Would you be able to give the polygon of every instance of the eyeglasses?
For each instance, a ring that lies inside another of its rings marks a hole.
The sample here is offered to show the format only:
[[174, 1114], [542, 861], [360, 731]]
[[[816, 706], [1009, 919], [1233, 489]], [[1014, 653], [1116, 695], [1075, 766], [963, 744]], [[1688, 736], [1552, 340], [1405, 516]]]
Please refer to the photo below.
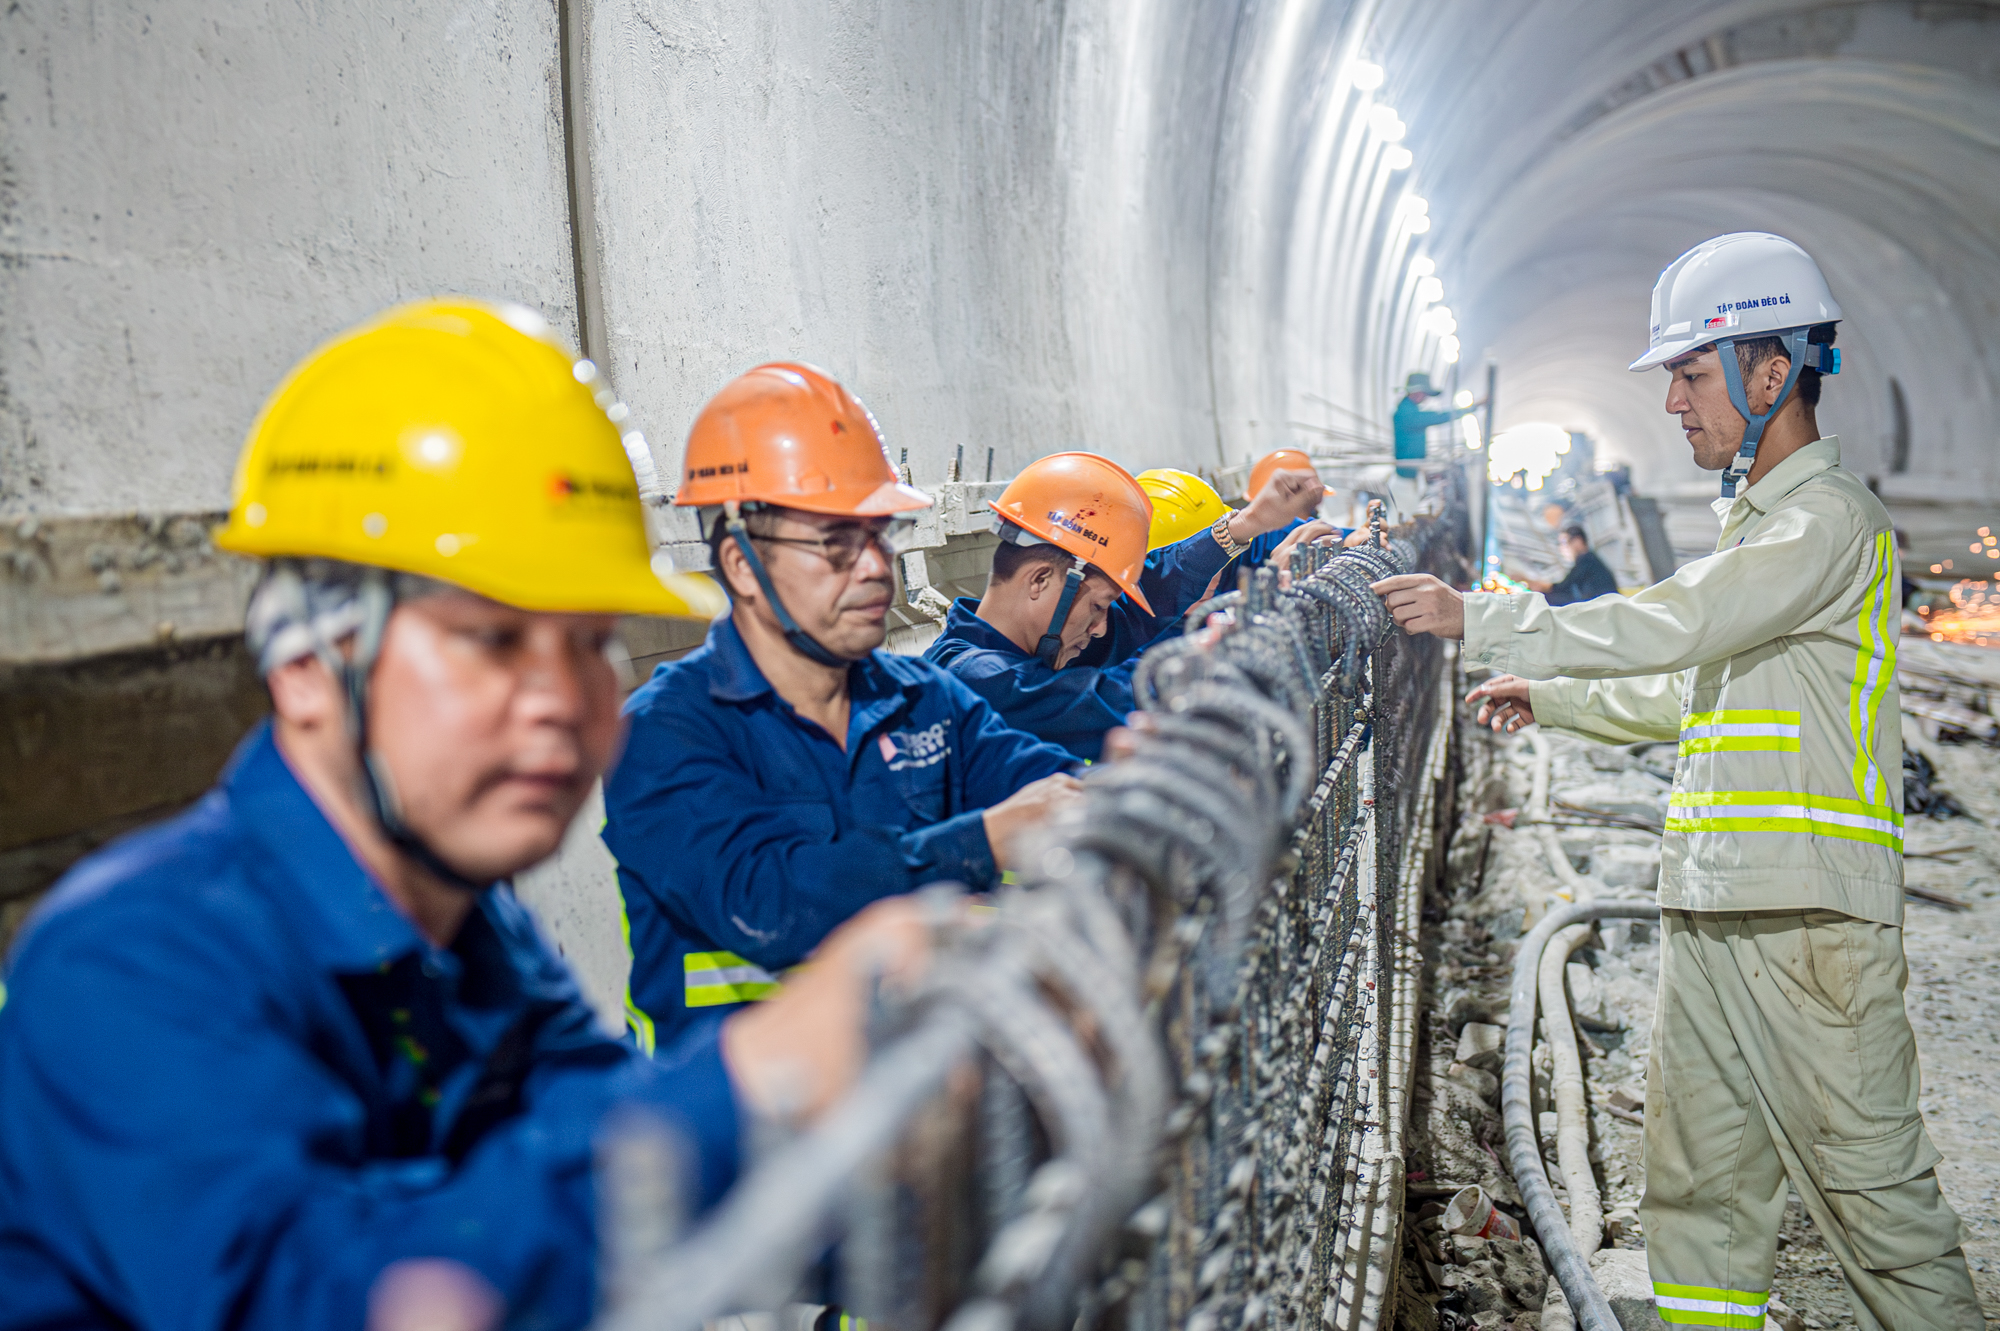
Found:
[[812, 548], [826, 560], [833, 572], [840, 573], [851, 569], [865, 550], [873, 545], [887, 561], [910, 549], [915, 535], [915, 523], [908, 519], [886, 519], [879, 525], [844, 524], [827, 529], [817, 538], [780, 537], [751, 534], [754, 540]]

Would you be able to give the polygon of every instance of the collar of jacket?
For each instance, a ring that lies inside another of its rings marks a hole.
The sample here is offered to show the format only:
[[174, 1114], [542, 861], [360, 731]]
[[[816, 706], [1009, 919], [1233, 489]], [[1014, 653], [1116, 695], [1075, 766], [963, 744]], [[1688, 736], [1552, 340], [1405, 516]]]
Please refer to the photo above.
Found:
[[[887, 713], [881, 710], [885, 704], [892, 711], [923, 690], [923, 669], [906, 659], [879, 649], [849, 667], [850, 710], [857, 722], [865, 719], [871, 724]], [[730, 618], [716, 620], [708, 633], [709, 669], [709, 693], [712, 699], [727, 702], [749, 702], [766, 696], [777, 697]]]
[[[221, 779], [236, 824], [261, 854], [252, 875], [272, 888], [283, 909], [298, 916], [298, 941], [314, 962], [330, 972], [370, 971], [406, 954], [422, 952], [447, 969], [455, 969], [458, 959], [424, 939], [364, 868], [290, 768], [278, 748], [268, 719], [243, 740]], [[490, 893], [481, 892], [480, 911], [490, 908]]]
[[954, 599], [947, 618], [944, 635], [959, 638], [974, 649], [999, 651], [1015, 657], [1029, 659], [1033, 656], [977, 614], [977, 601], [969, 596]]
[[1738, 501], [1759, 512], [1768, 513], [1781, 501], [1809, 479], [1840, 464], [1839, 436], [1826, 436], [1806, 445], [1784, 459], [1760, 480], [1743, 491], [1736, 500], [1718, 499], [1712, 505], [1727, 525]]

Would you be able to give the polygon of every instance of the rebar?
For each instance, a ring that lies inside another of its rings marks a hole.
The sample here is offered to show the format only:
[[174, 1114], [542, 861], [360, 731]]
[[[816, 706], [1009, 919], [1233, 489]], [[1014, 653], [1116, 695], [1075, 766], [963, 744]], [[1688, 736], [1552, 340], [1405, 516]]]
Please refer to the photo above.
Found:
[[[1465, 522], [1452, 511], [1390, 531], [1377, 514], [1368, 545], [1300, 548], [1284, 570], [1260, 569], [1136, 666], [1132, 755], [1087, 774], [1081, 811], [1017, 848], [1017, 883], [999, 892], [984, 924], [940, 910], [929, 979], [911, 995], [880, 999], [876, 1054], [850, 1098], [756, 1166], [717, 1211], [636, 1277], [625, 1255], [601, 1329], [690, 1331], [717, 1316], [834, 1296], [851, 1312], [908, 1331], [1042, 1331], [1115, 1319], [1133, 1331], [1315, 1329], [1358, 1296], [1381, 1285], [1382, 1142], [1400, 1152], [1401, 1135], [1383, 1124], [1407, 1099], [1384, 1085], [1393, 1038], [1408, 1023], [1411, 886], [1429, 868], [1433, 786], [1441, 779], [1438, 643], [1400, 636], [1368, 584], [1396, 573], [1462, 567]], [[836, 1287], [805, 1286], [834, 1244]]]

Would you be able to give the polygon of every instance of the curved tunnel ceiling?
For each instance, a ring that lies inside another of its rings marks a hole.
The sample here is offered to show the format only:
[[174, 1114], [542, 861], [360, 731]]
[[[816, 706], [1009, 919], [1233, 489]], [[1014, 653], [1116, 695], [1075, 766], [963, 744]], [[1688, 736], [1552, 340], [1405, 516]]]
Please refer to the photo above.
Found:
[[[1650, 288], [1661, 267], [1696, 242], [1726, 230], [1769, 230], [1790, 236], [1817, 256], [1843, 306], [1844, 374], [1829, 383], [1820, 416], [1855, 471], [1914, 488], [1949, 485], [1960, 499], [2000, 495], [1993, 415], [2000, 368], [2000, 63], [2000, 5], [1729, 3], [1647, 8], [1599, 4], [1385, 6], [1353, 13], [1310, 48], [1290, 52], [1294, 104], [1313, 113], [1264, 130], [1289, 139], [1266, 157], [1298, 153], [1286, 243], [1284, 399], [1274, 393], [1270, 369], [1234, 365], [1217, 392], [1222, 421], [1277, 417], [1337, 428], [1357, 414], [1384, 418], [1404, 370], [1421, 367], [1476, 387], [1489, 356], [1500, 368], [1499, 425], [1543, 419], [1589, 433], [1651, 488], [1713, 487], [1687, 460], [1679, 431], [1661, 409], [1665, 377], [1624, 371], [1643, 344]], [[1422, 326], [1418, 270], [1432, 261], [1464, 350], [1458, 367], [1446, 364], [1437, 332]], [[1894, 479], [1892, 376], [1908, 409], [1907, 477]], [[1414, 164], [1395, 172], [1378, 107], [1392, 107]], [[1352, 87], [1357, 58], [1380, 66], [1383, 83], [1372, 93]]]

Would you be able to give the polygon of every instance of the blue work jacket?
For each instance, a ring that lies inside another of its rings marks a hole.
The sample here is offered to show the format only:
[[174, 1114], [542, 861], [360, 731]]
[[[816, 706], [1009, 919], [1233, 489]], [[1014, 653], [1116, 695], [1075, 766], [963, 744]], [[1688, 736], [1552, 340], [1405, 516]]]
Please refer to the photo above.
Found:
[[1394, 455], [1398, 462], [1397, 475], [1412, 479], [1419, 473], [1414, 463], [1423, 459], [1427, 452], [1427, 432], [1431, 427], [1449, 424], [1475, 411], [1476, 407], [1448, 408], [1442, 411], [1427, 411], [1411, 397], [1405, 396], [1398, 404], [1393, 414]]
[[[952, 606], [943, 632], [924, 653], [926, 659], [945, 667], [993, 706], [1009, 724], [1062, 747], [1081, 760], [1094, 761], [1100, 756], [1106, 731], [1123, 723], [1134, 707], [1132, 676], [1140, 655], [1152, 642], [1179, 634], [1186, 611], [1203, 598], [1211, 581], [1232, 562], [1207, 530], [1149, 553], [1140, 586], [1158, 613], [1148, 614], [1126, 595], [1110, 606], [1106, 634], [1091, 641], [1072, 663], [1055, 670], [978, 617], [976, 598], [959, 598]], [[1255, 567], [1300, 523], [1255, 537], [1240, 559]]]
[[384, 1267], [403, 1258], [448, 1258], [474, 1269], [508, 1301], [507, 1327], [580, 1327], [591, 1317], [594, 1294], [593, 1138], [609, 1110], [642, 1104], [679, 1128], [700, 1161], [700, 1197], [715, 1199], [737, 1170], [737, 1108], [714, 1039], [685, 1046], [671, 1066], [642, 1058], [599, 1031], [571, 976], [506, 886], [486, 890], [450, 948], [431, 946], [383, 894], [290, 771], [265, 726], [240, 746], [219, 784], [186, 814], [125, 839], [74, 868], [29, 921], [11, 957], [0, 1023], [0, 1328], [356, 1330], [366, 1324], [368, 1290]]
[[998, 879], [981, 814], [1031, 781], [1078, 767], [1069, 753], [1007, 726], [987, 704], [940, 668], [880, 650], [849, 667], [851, 709], [846, 748], [776, 695], [729, 619], [714, 624], [703, 647], [661, 667], [626, 702], [629, 730], [623, 757], [606, 781], [604, 841], [617, 862], [632, 957], [628, 1013], [641, 1047], [669, 1040], [735, 1006], [769, 994], [781, 970], [804, 959], [832, 930], [873, 901], [949, 879], [983, 891]]

